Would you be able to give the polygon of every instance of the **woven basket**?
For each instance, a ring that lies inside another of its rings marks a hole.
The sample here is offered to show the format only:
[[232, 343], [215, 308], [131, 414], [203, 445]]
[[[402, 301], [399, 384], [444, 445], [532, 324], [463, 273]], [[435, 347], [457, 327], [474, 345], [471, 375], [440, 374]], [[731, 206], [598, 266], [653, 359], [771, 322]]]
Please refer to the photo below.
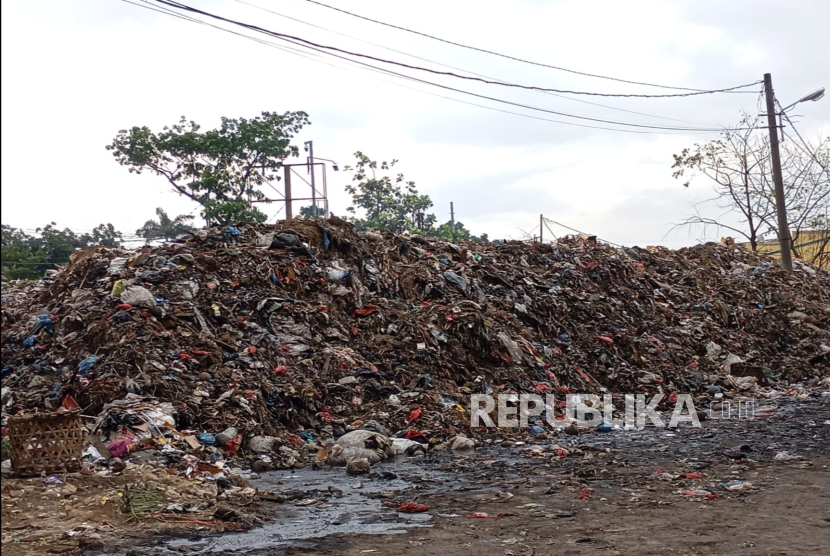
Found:
[[80, 423], [80, 411], [38, 414], [26, 416], [12, 417], [8, 419], [12, 469], [18, 476], [37, 476], [43, 473], [54, 473], [60, 471], [74, 472], [80, 469], [84, 438]]

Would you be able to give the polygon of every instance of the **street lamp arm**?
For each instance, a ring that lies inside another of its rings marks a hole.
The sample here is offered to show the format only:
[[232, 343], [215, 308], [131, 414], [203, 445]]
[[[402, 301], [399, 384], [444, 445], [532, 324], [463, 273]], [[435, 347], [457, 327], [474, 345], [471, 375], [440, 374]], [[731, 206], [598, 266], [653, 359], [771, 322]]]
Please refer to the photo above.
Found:
[[822, 88], [804, 97], [782, 109], [781, 110], [782, 113], [798, 104], [799, 103], [809, 101], [817, 101], [824, 97], [825, 93], [825, 88]]

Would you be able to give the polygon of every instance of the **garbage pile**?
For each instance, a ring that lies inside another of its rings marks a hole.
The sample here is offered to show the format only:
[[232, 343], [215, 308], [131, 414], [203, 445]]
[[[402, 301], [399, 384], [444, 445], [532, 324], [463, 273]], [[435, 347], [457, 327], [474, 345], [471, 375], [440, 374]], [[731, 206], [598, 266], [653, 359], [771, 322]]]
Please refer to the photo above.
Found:
[[497, 244], [454, 243], [387, 233], [357, 233], [350, 224], [334, 217], [324, 221], [287, 221], [274, 226], [252, 225], [208, 228], [181, 242], [129, 251], [99, 247], [77, 251], [67, 268], [48, 283], [4, 285], [2, 320], [2, 403], [5, 416], [78, 405], [86, 416], [97, 417], [93, 431], [130, 433], [112, 450], [124, 454], [141, 444], [160, 443], [173, 461], [189, 450], [204, 450], [217, 460], [236, 453], [274, 453], [278, 465], [302, 465], [329, 441], [372, 421], [395, 436], [426, 443], [453, 439], [469, 431], [469, 394], [526, 392], [703, 393], [712, 387], [744, 390], [820, 379], [830, 367], [830, 273], [797, 262], [794, 274], [786, 275], [772, 260], [732, 245], [713, 243], [678, 250], [611, 247], [587, 236], [562, 238], [555, 244], [516, 242]]

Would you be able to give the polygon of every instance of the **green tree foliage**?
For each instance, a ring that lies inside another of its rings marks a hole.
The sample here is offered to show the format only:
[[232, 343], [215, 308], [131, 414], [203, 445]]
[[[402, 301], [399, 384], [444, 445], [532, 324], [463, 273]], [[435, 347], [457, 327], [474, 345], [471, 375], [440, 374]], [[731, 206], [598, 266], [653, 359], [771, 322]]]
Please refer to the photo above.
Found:
[[475, 236], [466, 228], [462, 222], [457, 221], [453, 229], [452, 220], [442, 224], [429, 233], [430, 236], [451, 241], [464, 240], [468, 240], [480, 243], [490, 241], [487, 233], [480, 236]]
[[261, 116], [250, 119], [240, 118], [236, 119], [222, 118], [221, 127], [204, 132], [199, 125], [182, 117], [178, 124], [164, 127], [161, 132], [155, 133], [147, 127], [137, 127], [119, 131], [112, 143], [106, 147], [121, 165], [127, 167], [132, 174], [150, 171], [165, 178], [174, 190], [202, 206], [202, 214], [209, 223], [229, 224], [233, 222], [264, 222], [266, 215], [249, 204], [248, 200], [261, 200], [266, 197], [259, 189], [264, 183], [281, 179], [277, 172], [286, 158], [300, 154], [298, 148], [289, 143], [303, 126], [309, 124], [308, 115], [303, 112], [287, 112], [281, 115], [273, 112], [262, 112]]
[[[389, 230], [396, 233], [407, 232], [454, 241], [463, 239], [479, 242], [489, 242], [487, 234], [475, 236], [460, 222], [456, 222], [454, 232], [451, 222], [447, 222], [435, 228], [436, 216], [426, 211], [434, 206], [429, 196], [419, 194], [413, 181], [405, 181], [403, 174], [399, 174], [393, 179], [387, 175], [378, 178], [376, 170], [390, 170], [398, 161], [378, 163], [359, 151], [355, 153], [357, 161], [354, 167], [346, 166], [343, 170], [354, 170], [353, 183], [346, 186], [346, 190], [352, 197], [352, 205], [347, 209], [357, 230]], [[301, 215], [312, 216], [312, 206], [301, 208]], [[362, 218], [357, 216], [358, 209], [366, 215]]]
[[[399, 174], [393, 179], [387, 175], [377, 178], [378, 163], [359, 151], [354, 154], [357, 160], [354, 168], [347, 166], [344, 170], [354, 170], [352, 181], [357, 182], [346, 186], [346, 191], [352, 195], [352, 205], [347, 210], [354, 216], [359, 208], [365, 212], [365, 218], [351, 217], [357, 230], [388, 230], [398, 233], [405, 231], [423, 233], [432, 229], [436, 219], [434, 214], [427, 214], [426, 210], [434, 206], [428, 195], [419, 195], [413, 181], [405, 181], [403, 174]], [[389, 171], [398, 161], [393, 159], [391, 163], [381, 162], [379, 169]]]
[[321, 206], [317, 206], [315, 212], [315, 208], [313, 205], [309, 205], [300, 208], [299, 212], [299, 216], [306, 218], [325, 217], [324, 210]]
[[159, 220], [148, 220], [141, 228], [136, 231], [136, 235], [143, 238], [148, 242], [155, 240], [170, 240], [175, 239], [183, 235], [194, 233], [194, 228], [188, 224], [195, 218], [191, 215], [180, 215], [172, 219], [168, 215], [162, 208], [156, 208], [156, 214]]
[[93, 229], [91, 235], [87, 234], [80, 237], [80, 242], [87, 244], [83, 246], [100, 245], [112, 248], [122, 246], [123, 234], [115, 229], [113, 225], [108, 223], [99, 225]]
[[68, 262], [71, 254], [78, 249], [95, 245], [103, 245], [109, 247], [120, 247], [122, 234], [116, 230], [112, 224], [102, 224], [93, 229], [91, 233], [79, 235], [67, 228], [60, 231], [53, 222], [44, 227], [36, 229], [36, 236], [28, 235], [23, 230], [2, 224], [2, 268], [3, 276], [10, 279], [35, 279], [43, 277], [47, 270]]

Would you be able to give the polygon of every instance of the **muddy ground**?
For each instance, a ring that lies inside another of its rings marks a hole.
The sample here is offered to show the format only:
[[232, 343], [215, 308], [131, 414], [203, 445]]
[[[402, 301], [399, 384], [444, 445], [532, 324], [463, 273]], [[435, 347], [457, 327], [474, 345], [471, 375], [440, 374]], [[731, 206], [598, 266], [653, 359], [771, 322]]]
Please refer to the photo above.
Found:
[[[272, 501], [262, 500], [240, 509], [270, 516], [264, 525], [245, 533], [220, 532], [215, 526], [192, 524], [187, 532], [156, 528], [151, 520], [142, 524], [116, 522], [116, 532], [72, 551], [92, 556], [101, 554], [142, 555], [198, 554], [203, 556], [292, 554], [521, 555], [634, 555], [789, 555], [830, 554], [830, 424], [830, 397], [757, 403], [755, 419], [707, 420], [702, 427], [586, 434], [532, 443], [545, 448], [539, 457], [528, 457], [528, 446], [492, 447], [465, 454], [437, 453], [423, 459], [405, 459], [375, 466], [369, 476], [349, 477], [341, 469], [284, 471], [265, 474], [253, 484], [261, 491], [272, 490]], [[25, 516], [8, 513], [3, 505], [3, 550], [13, 554], [32, 553], [10, 527], [26, 523]], [[429, 511], [413, 514], [398, 513], [397, 507], [408, 501], [426, 504]], [[557, 457], [554, 443], [571, 451], [569, 457]], [[40, 543], [43, 554], [58, 546]], [[49, 508], [40, 504], [41, 515], [49, 515]], [[37, 536], [38, 528], [26, 533]]]

